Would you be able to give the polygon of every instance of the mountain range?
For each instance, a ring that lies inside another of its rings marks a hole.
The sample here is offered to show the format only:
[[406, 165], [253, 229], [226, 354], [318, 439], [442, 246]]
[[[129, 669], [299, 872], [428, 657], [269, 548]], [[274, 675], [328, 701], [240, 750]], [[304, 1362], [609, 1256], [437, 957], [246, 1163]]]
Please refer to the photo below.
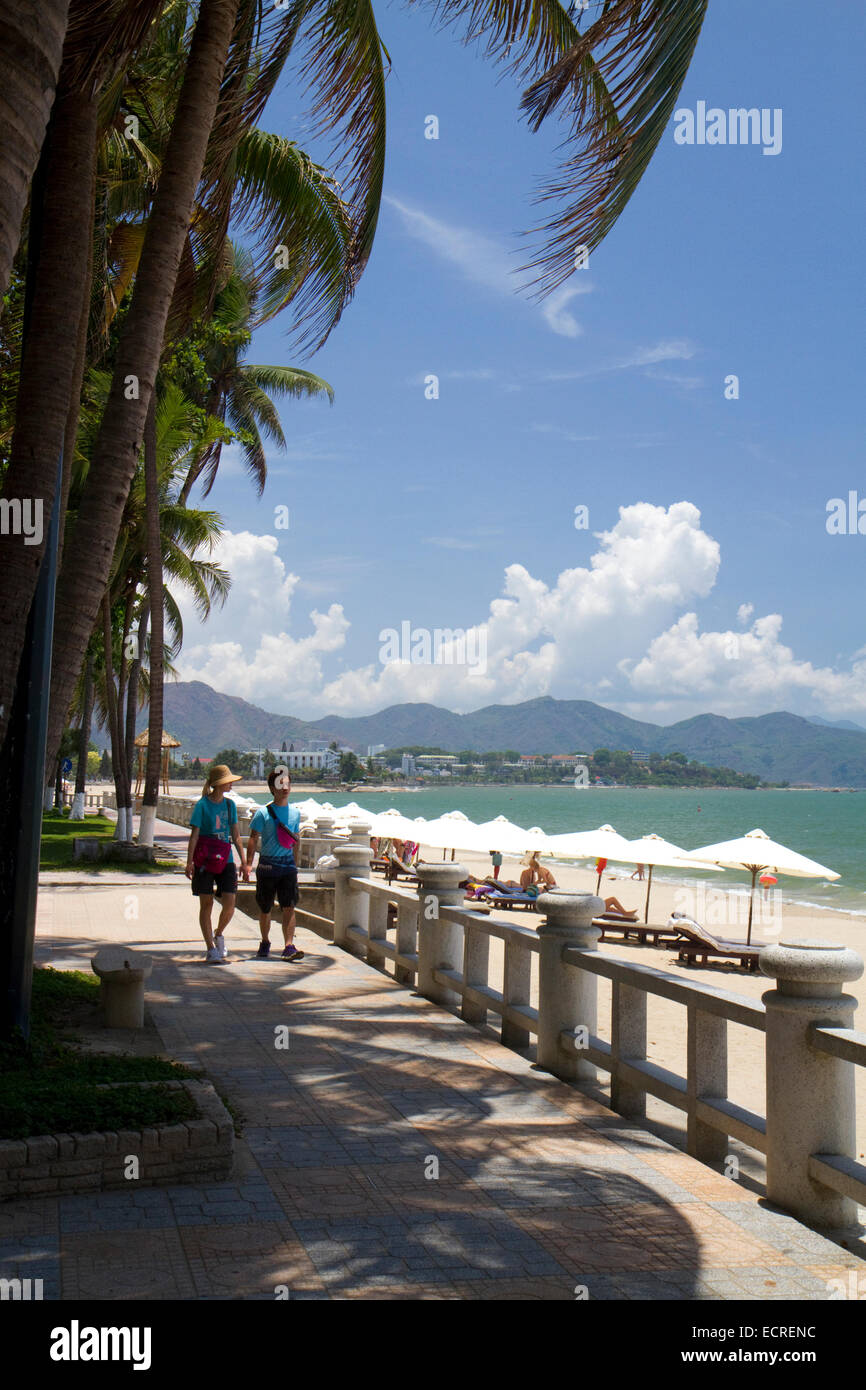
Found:
[[664, 753], [679, 751], [699, 761], [757, 775], [768, 781], [823, 786], [866, 786], [866, 732], [843, 721], [837, 725], [784, 712], [732, 719], [708, 713], [666, 726], [636, 720], [594, 703], [541, 697], [514, 705], [492, 705], [467, 714], [457, 714], [428, 703], [396, 704], [375, 714], [354, 718], [332, 715], [313, 721], [270, 713], [242, 699], [217, 692], [201, 681], [166, 684], [164, 727], [180, 740], [183, 751], [206, 760], [222, 749], [281, 748], [283, 741], [301, 748], [309, 739], [332, 739], [365, 755], [370, 744], [435, 746], [449, 751], [513, 749], [522, 753], [590, 752], [601, 746]]

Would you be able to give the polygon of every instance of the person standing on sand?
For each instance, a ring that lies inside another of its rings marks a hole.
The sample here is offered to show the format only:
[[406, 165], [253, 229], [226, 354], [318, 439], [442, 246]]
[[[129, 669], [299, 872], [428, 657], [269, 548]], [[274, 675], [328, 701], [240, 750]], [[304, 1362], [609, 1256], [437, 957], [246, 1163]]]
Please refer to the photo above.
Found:
[[[206, 963], [223, 965], [228, 959], [224, 933], [234, 913], [237, 887], [237, 870], [230, 851], [233, 842], [239, 854], [244, 881], [249, 882], [249, 873], [239, 832], [236, 802], [225, 796], [225, 789], [243, 779], [232, 774], [226, 765], [214, 765], [210, 769], [199, 800], [193, 809], [190, 820], [191, 829], [185, 873], [192, 881], [192, 894], [199, 898], [199, 923], [206, 946]], [[211, 920], [215, 895], [220, 898], [221, 909], [216, 932], [212, 932]]]
[[253, 815], [247, 842], [247, 865], [251, 866], [261, 839], [261, 851], [256, 873], [256, 900], [259, 910], [261, 940], [256, 959], [268, 959], [270, 948], [269, 938], [271, 914], [276, 899], [281, 909], [284, 946], [281, 956], [283, 960], [296, 961], [303, 959], [305, 953], [294, 946], [295, 909], [298, 899], [298, 883], [294, 849], [299, 840], [300, 811], [287, 803], [292, 785], [286, 766], [278, 766], [268, 775], [268, 786], [274, 800]]
[[493, 879], [498, 881], [503, 860], [503, 856], [501, 852], [495, 850], [489, 852], [491, 858], [493, 869]]

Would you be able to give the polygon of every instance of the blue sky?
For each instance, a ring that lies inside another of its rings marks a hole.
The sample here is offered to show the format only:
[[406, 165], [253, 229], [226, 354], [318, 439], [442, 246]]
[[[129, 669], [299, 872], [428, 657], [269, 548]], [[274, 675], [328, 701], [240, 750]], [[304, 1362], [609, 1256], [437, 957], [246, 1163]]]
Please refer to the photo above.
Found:
[[[734, 715], [781, 709], [863, 721], [866, 709], [866, 639], [859, 613], [866, 535], [828, 535], [826, 502], [858, 489], [864, 499], [861, 233], [864, 221], [862, 72], [866, 17], [846, 0], [825, 3], [817, 39], [815, 7], [802, 0], [713, 0], [678, 106], [781, 108], [782, 150], [766, 157], [759, 146], [677, 145], [672, 121], [642, 182], [614, 230], [558, 295], [539, 305], [518, 292], [527, 231], [541, 219], [532, 195], [555, 165], [558, 127], [532, 135], [518, 116], [519, 88], [449, 31], [433, 31], [426, 7], [375, 6], [393, 66], [388, 81], [388, 161], [383, 209], [372, 258], [352, 303], [326, 346], [307, 364], [335, 386], [336, 403], [292, 403], [281, 410], [289, 452], [270, 454], [266, 494], [258, 500], [230, 452], [210, 498], [229, 530], [220, 555], [236, 581], [226, 607], [201, 627], [190, 614], [179, 671], [273, 710], [304, 716], [366, 713], [403, 700], [424, 700], [461, 710], [544, 695], [591, 699], [663, 724], [707, 710]], [[382, 664], [380, 633], [405, 621], [415, 630], [477, 629], [476, 660]], [[262, 123], [304, 143], [307, 128], [288, 72]], [[296, 362], [279, 321], [256, 334], [251, 361]], [[274, 507], [289, 506], [290, 529], [274, 530]], [[424, 139], [425, 116], [438, 116], [439, 140]], [[724, 399], [727, 375], [739, 376], [739, 400]], [[424, 398], [428, 373], [439, 377], [439, 398]], [[588, 529], [574, 527], [577, 505], [588, 507]]]

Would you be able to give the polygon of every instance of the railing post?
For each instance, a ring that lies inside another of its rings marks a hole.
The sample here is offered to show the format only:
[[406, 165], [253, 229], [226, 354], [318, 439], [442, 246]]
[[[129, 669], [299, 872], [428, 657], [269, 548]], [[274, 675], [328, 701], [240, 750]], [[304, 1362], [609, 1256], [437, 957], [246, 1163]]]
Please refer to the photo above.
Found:
[[705, 1099], [727, 1099], [728, 1087], [727, 1046], [727, 1020], [701, 1009], [699, 1003], [687, 1005], [687, 1150], [692, 1156], [705, 1163], [712, 1165], [723, 1163], [728, 1151], [728, 1136], [717, 1129], [698, 1120], [695, 1111], [698, 1100]]
[[589, 1035], [595, 1034], [597, 1027], [597, 981], [594, 975], [565, 964], [561, 958], [566, 945], [587, 952], [596, 952], [601, 929], [592, 925], [592, 919], [604, 910], [603, 900], [591, 894], [571, 894], [554, 890], [538, 897], [538, 907], [546, 916], [537, 930], [540, 941], [539, 966], [539, 1005], [537, 1055], [538, 1066], [565, 1080], [595, 1079], [596, 1069], [577, 1052], [565, 1051], [560, 1044], [560, 1032], [585, 1028]]
[[434, 980], [434, 970], [441, 969], [459, 970], [462, 966], [463, 954], [463, 924], [440, 920], [439, 913], [442, 906], [463, 906], [465, 892], [458, 885], [466, 878], [466, 870], [462, 865], [454, 863], [433, 864], [422, 862], [416, 866], [419, 881], [417, 890], [419, 901], [418, 961], [417, 991], [422, 995], [447, 1008], [457, 1008], [462, 1000], [456, 992], [441, 985]]
[[370, 878], [370, 848], [359, 845], [341, 844], [334, 849], [339, 864], [334, 871], [335, 904], [334, 909], [334, 944], [351, 952], [353, 944], [348, 933], [349, 926], [358, 926], [367, 929], [369, 909], [369, 894], [350, 886], [351, 878]]
[[349, 843], [370, 846], [371, 828], [370, 823], [362, 821], [354, 821], [349, 823]]
[[[520, 1005], [528, 1005], [530, 1001], [531, 973], [531, 954], [520, 942], [506, 938], [504, 945], [503, 1000], [505, 1004]], [[529, 1044], [530, 1036], [527, 1030], [503, 1017], [500, 1037], [503, 1045], [514, 1048], [523, 1048]]]
[[[399, 954], [406, 955], [416, 955], [418, 947], [419, 902], [400, 898], [398, 902], [396, 933], [396, 947]], [[395, 961], [395, 982], [411, 986], [416, 973], [416, 971]]]
[[622, 1061], [646, 1060], [647, 992], [615, 979], [612, 984], [611, 1040], [611, 1109], [625, 1116], [640, 1119], [646, 1116], [646, 1094], [644, 1090], [621, 1079], [618, 1073], [618, 1063]]
[[855, 1065], [822, 1052], [809, 1042], [812, 1025], [852, 1028], [857, 999], [842, 993], [842, 984], [860, 978], [864, 962], [855, 951], [817, 939], [797, 939], [766, 947], [760, 954], [760, 970], [776, 979], [777, 988], [762, 995], [766, 1009], [767, 1199], [807, 1222], [829, 1228], [854, 1224], [857, 1211], [854, 1201], [813, 1180], [807, 1171], [811, 1155], [827, 1153], [849, 1158], [855, 1156]]
[[367, 963], [380, 969], [384, 968], [385, 960], [382, 954], [374, 949], [373, 943], [387, 940], [388, 910], [388, 901], [380, 896], [365, 895], [368, 899], [368, 915], [366, 957]]
[[[489, 933], [467, 923], [464, 929], [463, 958], [463, 975], [466, 985], [485, 986], [489, 983]], [[464, 997], [462, 1001], [461, 1014], [464, 1020], [469, 1023], [485, 1025], [487, 1021], [487, 1007]]]

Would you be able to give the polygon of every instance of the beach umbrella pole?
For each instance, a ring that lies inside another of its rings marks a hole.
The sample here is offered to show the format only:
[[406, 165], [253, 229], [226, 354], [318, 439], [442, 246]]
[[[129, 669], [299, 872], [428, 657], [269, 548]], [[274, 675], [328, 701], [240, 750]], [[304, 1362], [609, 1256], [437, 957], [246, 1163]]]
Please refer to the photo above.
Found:
[[758, 871], [757, 866], [751, 868], [752, 880], [750, 894], [750, 898], [747, 933], [747, 945], [750, 945], [753, 913], [754, 895], [756, 876]]
[[648, 924], [648, 913], [651, 887], [653, 870], [653, 865], [649, 864], [648, 867], [648, 879], [645, 906], [645, 924]]

